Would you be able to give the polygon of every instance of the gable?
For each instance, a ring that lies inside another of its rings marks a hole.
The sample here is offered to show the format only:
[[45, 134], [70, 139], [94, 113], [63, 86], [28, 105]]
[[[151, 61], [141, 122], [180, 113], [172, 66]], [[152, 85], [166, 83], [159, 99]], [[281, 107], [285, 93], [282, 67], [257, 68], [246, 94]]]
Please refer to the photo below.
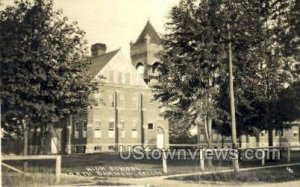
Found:
[[132, 86], [136, 86], [148, 88], [148, 86], [144, 81], [140, 74], [139, 74], [131, 63], [131, 61], [119, 50], [109, 61], [98, 73], [97, 76], [101, 75], [107, 78], [103, 81], [108, 85], [115, 85]]

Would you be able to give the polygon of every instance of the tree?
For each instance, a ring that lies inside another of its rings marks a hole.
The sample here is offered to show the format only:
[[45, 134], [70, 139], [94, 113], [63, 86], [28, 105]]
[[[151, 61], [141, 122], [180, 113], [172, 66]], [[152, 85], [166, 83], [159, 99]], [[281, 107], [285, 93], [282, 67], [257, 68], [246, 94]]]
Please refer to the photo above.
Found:
[[84, 39], [84, 32], [79, 28], [75, 22], [69, 23], [68, 18], [62, 16], [62, 12], [54, 10], [52, 0], [48, 1], [36, 0], [32, 3], [20, 0], [0, 12], [0, 50], [1, 72], [1, 99], [2, 127], [5, 131], [5, 138], [20, 135], [26, 135], [26, 129], [30, 128], [39, 129], [43, 132], [47, 128], [52, 128], [54, 124], [65, 118], [69, 115], [77, 112], [79, 108], [87, 107], [91, 102], [88, 98], [91, 92], [97, 89], [97, 83], [89, 81], [91, 80], [87, 73], [87, 68], [89, 61], [82, 60], [86, 53], [86, 42]]
[[[191, 133], [191, 127], [187, 124], [182, 124], [178, 125], [179, 124], [175, 125], [171, 125], [169, 128], [169, 135], [170, 143], [173, 144], [188, 144], [197, 143], [197, 137]], [[177, 123], [179, 121], [175, 122], [170, 121], [170, 124]]]
[[[229, 8], [233, 6], [240, 7], [243, 11], [239, 10], [234, 22], [238, 27], [232, 29], [233, 35], [237, 37], [233, 40], [233, 49], [235, 72], [235, 81], [238, 86], [235, 91], [237, 92], [237, 108], [238, 134], [249, 134], [256, 135], [263, 130], [268, 130], [269, 134], [269, 145], [272, 145], [272, 130], [287, 127], [284, 123], [292, 120], [287, 113], [287, 111], [282, 110], [282, 104], [283, 94], [287, 88], [296, 80], [297, 76], [292, 67], [295, 62], [294, 58], [295, 52], [291, 52], [291, 46], [282, 44], [290, 43], [295, 35], [289, 27], [289, 18], [292, 13], [291, 8], [294, 4], [289, 1], [263, 1], [259, 2], [247, 1], [236, 1], [236, 3], [229, 3], [227, 12], [234, 13], [236, 9]], [[229, 110], [226, 101], [228, 97], [226, 93], [227, 85], [228, 80], [224, 79], [222, 95], [219, 100], [220, 107], [226, 114], [220, 117], [224, 120], [222, 124], [227, 124], [229, 129]], [[246, 12], [246, 17], [239, 12]], [[250, 23], [251, 20], [255, 20], [256, 24]], [[250, 36], [250, 40], [244, 39]]]
[[[288, 54], [286, 38], [291, 38], [292, 34], [297, 32], [293, 28], [290, 32], [286, 32], [286, 24], [290, 13], [291, 1], [275, 1], [271, 0], [259, 1], [230, 0], [218, 1], [201, 1], [197, 6], [193, 0], [183, 0], [180, 4], [172, 9], [170, 15], [170, 21], [167, 25], [170, 32], [163, 37], [163, 50], [159, 56], [162, 63], [159, 75], [155, 77], [158, 83], [154, 87], [155, 98], [160, 101], [165, 109], [165, 117], [186, 122], [180, 124], [198, 125], [205, 124], [206, 138], [209, 148], [211, 144], [210, 132], [212, 123], [219, 132], [228, 134], [232, 131], [231, 126], [235, 120], [231, 118], [237, 114], [237, 134], [256, 134], [262, 130], [270, 130], [283, 127], [285, 122], [289, 120], [284, 112], [278, 108], [282, 103], [280, 98], [287, 86], [294, 82], [296, 76], [291, 67], [293, 62]], [[238, 110], [230, 113], [229, 96], [229, 90], [228, 62], [230, 55], [228, 51], [232, 51], [233, 79], [236, 103], [232, 102], [231, 107], [236, 105]], [[235, 132], [231, 139], [235, 139]], [[294, 16], [290, 21], [296, 20]]]
[[216, 114], [215, 99], [218, 92], [218, 82], [221, 75], [225, 73], [224, 60], [225, 45], [220, 42], [221, 35], [220, 22], [221, 18], [220, 13], [221, 5], [219, 1], [203, 0], [198, 6], [194, 0], [184, 0], [177, 6], [173, 7], [170, 13], [170, 20], [167, 25], [170, 32], [163, 37], [162, 41], [163, 49], [159, 56], [161, 62], [163, 62], [159, 69], [159, 74], [153, 77], [158, 81], [153, 87], [155, 99], [162, 103], [165, 110], [164, 115], [173, 121], [176, 121], [175, 125], [183, 125], [176, 128], [187, 129], [193, 125], [200, 126], [204, 125], [206, 142], [208, 147], [212, 149], [212, 120]]

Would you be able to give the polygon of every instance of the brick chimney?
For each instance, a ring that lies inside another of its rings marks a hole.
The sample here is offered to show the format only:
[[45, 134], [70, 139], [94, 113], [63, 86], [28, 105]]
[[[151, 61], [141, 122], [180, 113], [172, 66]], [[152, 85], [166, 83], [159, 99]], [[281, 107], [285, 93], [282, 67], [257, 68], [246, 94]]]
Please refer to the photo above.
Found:
[[99, 56], [106, 53], [106, 45], [102, 43], [95, 43], [97, 44], [93, 44], [91, 47], [91, 53], [93, 57]]

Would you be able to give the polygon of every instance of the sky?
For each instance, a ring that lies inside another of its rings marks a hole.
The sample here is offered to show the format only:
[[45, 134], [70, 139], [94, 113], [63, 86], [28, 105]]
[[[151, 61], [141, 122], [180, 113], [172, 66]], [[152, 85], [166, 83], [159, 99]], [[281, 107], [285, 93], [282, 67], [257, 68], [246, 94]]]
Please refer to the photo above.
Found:
[[[169, 11], [174, 5], [178, 4], [179, 0], [54, 0], [54, 7], [57, 9], [62, 9], [65, 16], [69, 17], [71, 21], [77, 21], [81, 29], [86, 30], [86, 38], [89, 45], [96, 43], [105, 43], [107, 46], [107, 51], [109, 51], [121, 48], [125, 55], [129, 56], [129, 45], [130, 41], [135, 41], [145, 25], [148, 18], [158, 33], [163, 34], [165, 31], [165, 25]], [[1, 0], [4, 1], [4, 5], [11, 4], [15, 0]]]

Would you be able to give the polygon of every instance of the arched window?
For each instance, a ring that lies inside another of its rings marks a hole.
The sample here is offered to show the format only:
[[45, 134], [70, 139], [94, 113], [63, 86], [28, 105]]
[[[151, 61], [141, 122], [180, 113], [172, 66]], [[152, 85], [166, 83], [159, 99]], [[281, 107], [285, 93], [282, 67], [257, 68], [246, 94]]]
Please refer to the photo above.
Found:
[[144, 65], [142, 63], [138, 63], [136, 66], [136, 69], [139, 75], [140, 74], [143, 78], [144, 74]]
[[162, 65], [158, 62], [155, 62], [152, 66], [152, 72], [153, 74], [157, 74], [159, 69], [159, 66]]

